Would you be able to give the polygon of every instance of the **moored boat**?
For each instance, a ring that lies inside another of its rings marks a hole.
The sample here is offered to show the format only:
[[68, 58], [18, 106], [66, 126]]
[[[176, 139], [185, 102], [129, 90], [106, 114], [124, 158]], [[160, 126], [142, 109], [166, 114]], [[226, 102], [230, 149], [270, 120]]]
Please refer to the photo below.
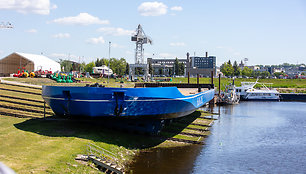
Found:
[[[272, 89], [272, 83], [258, 83], [258, 79], [256, 82], [241, 82], [241, 87], [236, 87], [236, 94], [237, 92], [240, 96], [240, 99], [243, 100], [261, 100], [274, 101], [278, 101], [280, 100], [280, 96], [278, 91], [274, 89]], [[260, 85], [262, 87], [258, 89], [256, 89], [254, 88], [256, 84]]]
[[274, 90], [266, 89], [251, 89], [246, 92], [245, 100], [258, 100], [263, 101], [261, 100], [274, 101], [278, 101], [280, 100], [280, 96], [278, 91]]
[[76, 117], [83, 117], [100, 118], [104, 117], [129, 118], [139, 118], [162, 119], [182, 117], [191, 113], [214, 98], [214, 91], [213, 89], [189, 95], [184, 95], [179, 91], [177, 87], [158, 87], [136, 88], [117, 88], [101, 87], [97, 86], [93, 87], [83, 87], [61, 86], [43, 86], [42, 91], [42, 96], [46, 103], [51, 107], [55, 114], [59, 116]]
[[226, 86], [224, 92], [219, 95], [217, 102], [217, 104], [222, 105], [227, 105], [238, 104], [240, 99], [240, 95], [237, 94], [235, 89], [235, 85], [231, 83], [230, 84]]

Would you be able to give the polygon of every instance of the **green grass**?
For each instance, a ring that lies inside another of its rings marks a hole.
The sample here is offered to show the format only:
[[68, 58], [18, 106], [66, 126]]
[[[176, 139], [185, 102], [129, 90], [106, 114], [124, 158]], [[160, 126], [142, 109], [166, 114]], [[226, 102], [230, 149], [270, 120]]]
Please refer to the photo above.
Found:
[[[93, 169], [82, 166], [73, 160], [77, 154], [86, 154], [86, 146], [88, 143], [92, 143], [112, 152], [120, 159], [122, 163], [126, 163], [130, 162], [135, 154], [141, 149], [153, 147], [161, 143], [162, 141], [150, 136], [127, 134], [122, 132], [105, 129], [100, 125], [94, 123], [90, 123], [66, 121], [46, 121], [42, 119], [24, 119], [5, 116], [0, 116], [0, 160], [19, 173], [28, 173], [32, 171], [36, 173], [43, 173], [47, 172], [52, 173], [87, 173]], [[73, 167], [67, 164], [77, 165], [80, 167]]]
[[[272, 87], [275, 88], [306, 88], [306, 79], [259, 79], [259, 81], [257, 82], [264, 83], [273, 83]], [[255, 79], [250, 79], [240, 78], [236, 78], [235, 81], [235, 85], [237, 86], [241, 86], [241, 82], [247, 81], [254, 82], [257, 80]], [[232, 79], [228, 78], [221, 78], [221, 89], [224, 90], [224, 85], [231, 83], [232, 83]], [[176, 83], [187, 83], [189, 79], [185, 78], [173, 78], [173, 82]], [[200, 83], [211, 83], [211, 78], [200, 78]], [[216, 88], [217, 87], [219, 86], [219, 80], [218, 78], [214, 78], [214, 82]], [[190, 83], [197, 83], [197, 78], [190, 78]]]
[[[80, 173], [88, 173], [95, 170], [88, 167], [81, 165], [74, 161], [75, 155], [84, 153], [84, 147], [88, 141], [85, 139], [72, 137], [52, 136], [43, 135], [31, 131], [27, 131], [24, 129], [32, 129], [34, 125], [22, 125], [29, 120], [10, 117], [0, 116], [0, 141], [1, 139], [0, 148], [0, 160], [13, 169], [18, 173]], [[37, 125], [35, 126], [38, 127], [49, 126], [45, 124]], [[79, 167], [74, 167], [69, 164], [77, 165]], [[56, 130], [50, 130], [51, 132]]]
[[[143, 149], [162, 147], [170, 147], [189, 144], [178, 143], [165, 140], [170, 137], [196, 141], [200, 138], [177, 134], [182, 131], [187, 127], [189, 123], [195, 120], [195, 114], [182, 118], [187, 122], [181, 123], [181, 127], [176, 127], [175, 124], [169, 126], [177, 132], [171, 133], [165, 131], [160, 135], [165, 138], [135, 134], [130, 134], [119, 131], [110, 130], [105, 128], [95, 121], [93, 122], [71, 121], [60, 121], [44, 120], [40, 118], [28, 119], [5, 116], [0, 116], [0, 160], [13, 169], [18, 173], [85, 173], [96, 172], [94, 169], [80, 164], [74, 160], [77, 154], [86, 154], [86, 144], [92, 143], [116, 154], [118, 159], [122, 159], [121, 163], [127, 165], [131, 162], [134, 156]], [[196, 115], [202, 114], [199, 112], [195, 112]], [[185, 131], [190, 133], [190, 130]], [[202, 134], [208, 134], [206, 132]]]
[[[86, 144], [92, 143], [109, 151], [113, 152], [123, 165], [127, 165], [132, 161], [134, 156], [142, 150], [161, 147], [171, 147], [183, 145], [189, 145], [166, 140], [167, 138], [172, 137], [196, 141], [200, 138], [178, 134], [182, 131], [190, 132], [190, 130], [185, 129], [191, 122], [196, 121], [198, 116], [206, 114], [201, 112], [196, 112], [180, 119], [184, 123], [174, 123], [169, 126], [174, 132], [168, 134], [165, 128], [161, 135], [156, 137], [136, 134], [130, 134], [120, 131], [116, 131], [104, 128], [103, 125], [96, 121], [80, 121], [72, 120], [66, 121], [42, 120], [42, 114], [36, 114], [23, 111], [18, 111], [10, 109], [0, 108], [2, 112], [11, 113], [19, 113], [19, 114], [32, 116], [35, 118], [18, 118], [2, 115], [0, 115], [0, 161], [4, 163], [13, 169], [18, 173], [96, 173], [97, 171], [85, 165], [80, 164], [74, 160], [77, 154], [86, 154]], [[26, 98], [38, 99], [42, 101], [41, 96], [1, 90], [5, 95]], [[18, 107], [28, 108], [28, 106], [10, 103], [11, 99], [6, 99], [4, 96], [5, 101], [0, 102], [0, 103]], [[0, 84], [2, 88], [24, 90], [28, 90], [28, 88], [19, 87], [8, 85]], [[34, 107], [30, 107], [31, 109], [42, 110], [41, 108]], [[29, 89], [35, 93], [41, 90]], [[24, 103], [21, 99], [16, 101]], [[213, 121], [208, 119], [207, 123]], [[110, 83], [118, 83], [114, 81]], [[36, 102], [28, 102], [34, 104]]]
[[[5, 78], [5, 80], [15, 81], [32, 84], [41, 85], [48, 85], [81, 86], [85, 86], [85, 84], [88, 84], [99, 83], [106, 86], [111, 87], [120, 87], [121, 85], [124, 87], [134, 87], [134, 83], [123, 80], [124, 83], [120, 83], [121, 79], [114, 79], [110, 78], [108, 84], [108, 79], [106, 78], [98, 78], [96, 79], [86, 78], [82, 77], [84, 78], [79, 78], [77, 79], [82, 81], [82, 83], [58, 83], [53, 80], [44, 78]], [[275, 88], [306, 88], [306, 79], [259, 79], [259, 82], [264, 83], [273, 83], [272, 87]], [[254, 82], [257, 80], [255, 79], [236, 78], [235, 81], [236, 86], [241, 86], [241, 82], [247, 81]], [[226, 84], [232, 83], [232, 79], [226, 78], [221, 78], [221, 88], [223, 91]], [[172, 82], [175, 83], [187, 83], [189, 79], [185, 78], [172, 78]], [[200, 78], [200, 83], [211, 83], [211, 78]], [[219, 85], [219, 81], [218, 78], [214, 78], [214, 83], [216, 88], [217, 86], [217, 89]], [[190, 83], [197, 83], [197, 78], [190, 78]]]

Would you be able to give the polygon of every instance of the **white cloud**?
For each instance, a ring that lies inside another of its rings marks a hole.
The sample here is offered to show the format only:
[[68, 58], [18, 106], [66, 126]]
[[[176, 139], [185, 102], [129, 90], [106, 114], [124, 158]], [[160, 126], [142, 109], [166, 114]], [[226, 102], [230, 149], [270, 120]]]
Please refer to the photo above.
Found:
[[70, 36], [70, 34], [68, 33], [60, 33], [52, 35], [52, 37], [57, 38], [69, 38]]
[[103, 27], [101, 28], [100, 28], [96, 31], [102, 32], [108, 35], [119, 36], [123, 36], [128, 35], [126, 36], [131, 36], [131, 34], [135, 31], [131, 30], [126, 30], [122, 28], [117, 28], [107, 27]]
[[158, 2], [154, 1], [156, 2], [144, 2], [139, 6], [138, 7], [138, 13], [139, 11], [140, 15], [145, 16], [156, 16], [165, 15], [167, 13], [167, 9], [168, 7], [164, 4], [162, 2]]
[[87, 13], [80, 13], [79, 15], [75, 16], [66, 17], [55, 19], [52, 22], [60, 24], [73, 25], [82, 25], [99, 24], [109, 24], [109, 21], [107, 20], [102, 20], [97, 17], [91, 15]]
[[130, 51], [126, 51], [125, 53], [129, 55], [131, 55], [136, 54], [134, 52]]
[[182, 11], [184, 9], [180, 6], [176, 6], [169, 8], [173, 11]]
[[183, 42], [177, 42], [173, 43], [170, 43], [170, 46], [185, 46], [185, 43]]
[[100, 44], [98, 43], [103, 44], [105, 43], [105, 42], [104, 38], [101, 36], [97, 38], [90, 38], [86, 40], [87, 43], [92, 44]]
[[111, 43], [111, 47], [116, 48], [124, 48], [125, 46], [114, 43]]
[[159, 55], [160, 57], [169, 58], [170, 57], [174, 57], [172, 54], [168, 53], [160, 53]]
[[28, 29], [30, 30], [26, 30], [25, 32], [32, 33], [36, 33], [38, 31], [35, 29]]
[[9, 10], [14, 10], [20, 13], [24, 13], [24, 14], [28, 13], [32, 13], [44, 15], [48, 15], [49, 14], [51, 9], [54, 9], [58, 7], [54, 4], [50, 4], [50, 1], [48, 0], [0, 0], [0, 9]]
[[52, 53], [48, 55], [49, 57], [54, 58], [68, 60], [68, 59], [71, 60], [78, 61], [78, 56], [72, 54], [66, 53]]

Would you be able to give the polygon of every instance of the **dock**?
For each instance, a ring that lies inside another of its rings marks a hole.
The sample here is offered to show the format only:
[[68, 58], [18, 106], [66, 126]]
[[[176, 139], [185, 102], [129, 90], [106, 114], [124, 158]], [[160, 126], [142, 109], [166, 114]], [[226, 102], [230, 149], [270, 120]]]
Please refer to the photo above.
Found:
[[281, 101], [304, 101], [305, 103], [306, 99], [306, 94], [304, 93], [280, 93], [280, 97]]

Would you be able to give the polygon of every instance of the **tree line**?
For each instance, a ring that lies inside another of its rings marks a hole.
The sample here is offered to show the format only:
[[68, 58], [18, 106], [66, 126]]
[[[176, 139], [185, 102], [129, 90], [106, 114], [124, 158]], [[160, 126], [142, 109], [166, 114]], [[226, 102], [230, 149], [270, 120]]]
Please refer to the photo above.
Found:
[[[60, 59], [59, 63], [60, 63], [62, 71], [69, 72], [73, 71], [88, 72], [92, 73], [93, 69], [93, 67], [98, 67], [103, 65], [110, 66], [110, 67], [113, 71], [115, 73], [118, 75], [128, 75], [129, 73], [129, 65], [124, 58], [116, 59], [118, 58], [111, 58], [110, 60], [106, 58], [97, 58], [96, 60], [88, 63], [87, 64], [84, 62], [80, 64], [73, 62], [74, 61], [64, 60]], [[180, 63], [177, 57], [174, 62], [174, 64], [173, 68], [167, 68], [169, 72], [169, 75], [184, 75], [185, 70], [185, 66], [184, 63]], [[135, 70], [135, 74], [138, 75], [144, 74], [144, 70], [141, 68], [136, 68]], [[151, 63], [149, 61], [149, 74], [154, 75], [154, 69]], [[158, 70], [158, 74], [164, 74], [164, 68], [159, 68]]]
[[89, 62], [87, 65], [85, 62], [84, 62], [80, 64], [67, 60], [64, 60], [60, 59], [59, 63], [60, 63], [62, 71], [69, 72], [74, 71], [87, 72], [92, 73], [93, 71], [93, 67], [98, 67], [103, 65], [110, 66], [110, 67], [113, 71], [113, 73], [115, 73], [118, 75], [124, 75], [129, 74], [129, 65], [124, 58], [116, 59], [118, 58], [111, 58], [110, 60], [105, 58], [97, 58], [96, 61]]
[[[235, 77], [233, 76], [240, 77], [238, 76], [251, 77], [255, 78], [260, 77], [265, 78], [271, 76], [271, 75], [268, 71], [264, 71], [260, 72], [261, 71], [255, 71], [245, 66], [244, 66], [242, 70], [241, 69], [238, 65], [237, 61], [234, 61], [233, 66], [230, 60], [228, 62], [224, 62], [220, 67], [220, 70], [223, 74], [224, 75], [228, 77]], [[243, 65], [243, 63], [241, 60], [241, 65]]]

